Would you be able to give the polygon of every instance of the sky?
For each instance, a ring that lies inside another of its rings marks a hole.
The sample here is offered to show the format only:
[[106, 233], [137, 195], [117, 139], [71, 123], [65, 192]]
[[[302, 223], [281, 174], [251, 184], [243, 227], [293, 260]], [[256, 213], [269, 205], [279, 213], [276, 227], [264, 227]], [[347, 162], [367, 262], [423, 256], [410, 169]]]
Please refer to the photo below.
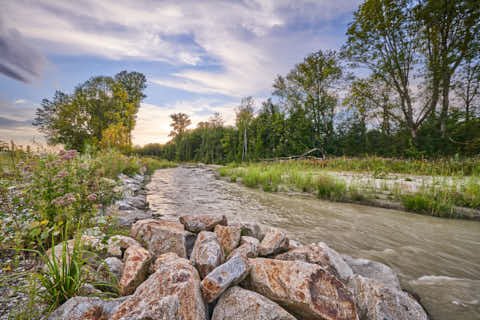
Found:
[[170, 113], [185, 112], [192, 118], [192, 128], [200, 121], [205, 121], [215, 112], [220, 112], [227, 124], [234, 124], [235, 108], [243, 97], [252, 96], [258, 104], [271, 95], [273, 81], [277, 75], [284, 75], [309, 54], [319, 50], [338, 49], [346, 41], [345, 33], [354, 12], [361, 0], [201, 0], [78, 0], [74, 1], [56, 0], [0, 0], [0, 136], [0, 140], [13, 140], [20, 144], [42, 141], [41, 135], [31, 124], [41, 100], [51, 98], [56, 90], [71, 93], [76, 85], [98, 75], [112, 76], [123, 70], [142, 72], [147, 78], [146, 98], [140, 108], [136, 127], [133, 133], [134, 144], [163, 143], [169, 140]]

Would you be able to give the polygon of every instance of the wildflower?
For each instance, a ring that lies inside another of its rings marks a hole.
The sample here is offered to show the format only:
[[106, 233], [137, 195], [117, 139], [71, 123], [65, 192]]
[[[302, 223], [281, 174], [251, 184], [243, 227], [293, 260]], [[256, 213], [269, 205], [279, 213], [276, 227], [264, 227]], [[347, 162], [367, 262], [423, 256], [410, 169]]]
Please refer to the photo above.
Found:
[[39, 223], [42, 225], [44, 225], [48, 223], [48, 220], [43, 220]]
[[1, 269], [6, 272], [8, 271], [11, 271], [12, 269], [10, 265], [8, 265], [8, 266]]
[[68, 172], [64, 171], [62, 171], [58, 173], [55, 177], [55, 179], [60, 179], [66, 177], [68, 174]]
[[17, 167], [20, 167], [24, 165], [26, 163], [22, 162], [19, 162], [17, 165]]
[[91, 201], [95, 201], [97, 199], [97, 195], [94, 193], [90, 194], [87, 196], [87, 199]]

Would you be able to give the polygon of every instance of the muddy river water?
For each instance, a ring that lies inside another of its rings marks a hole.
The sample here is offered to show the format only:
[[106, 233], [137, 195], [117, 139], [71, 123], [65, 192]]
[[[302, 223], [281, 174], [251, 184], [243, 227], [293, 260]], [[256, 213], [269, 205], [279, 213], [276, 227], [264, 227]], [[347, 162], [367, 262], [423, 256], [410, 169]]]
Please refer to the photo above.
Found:
[[384, 209], [357, 205], [322, 201], [307, 195], [266, 193], [258, 190], [254, 190], [216, 178], [215, 169], [207, 166], [184, 166], [176, 168], [159, 170], [155, 172], [149, 185], [147, 198], [153, 211], [167, 218], [175, 218], [181, 215], [209, 213], [224, 214], [232, 221], [252, 221], [281, 228], [287, 231], [292, 238], [305, 244], [322, 241], [341, 253], [382, 262], [393, 268], [398, 274], [403, 288], [417, 293], [421, 298], [422, 303], [434, 320], [480, 319], [480, 221], [451, 220]]

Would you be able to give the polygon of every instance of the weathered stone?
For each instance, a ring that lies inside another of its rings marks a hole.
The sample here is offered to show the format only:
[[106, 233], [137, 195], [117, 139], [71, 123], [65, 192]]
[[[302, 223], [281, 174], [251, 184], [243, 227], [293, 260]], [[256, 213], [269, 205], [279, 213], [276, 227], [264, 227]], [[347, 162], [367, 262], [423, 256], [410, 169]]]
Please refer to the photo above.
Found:
[[303, 246], [304, 245], [299, 242], [294, 240], [289, 239], [291, 240], [289, 240], [289, 245], [288, 250], [291, 250], [299, 248]]
[[357, 319], [356, 309], [351, 292], [336, 277], [321, 266], [298, 261], [284, 261], [261, 258], [249, 259], [251, 266], [250, 275], [247, 279], [245, 284], [247, 288], [257, 292], [278, 303], [288, 311], [302, 319], [317, 319], [338, 320]]
[[256, 320], [260, 319], [265, 320], [295, 320], [295, 318], [276, 303], [255, 292], [243, 289], [237, 286], [235, 286], [228, 289], [220, 298], [213, 311], [212, 320]]
[[151, 273], [155, 273], [159, 268], [161, 266], [172, 262], [181, 258], [175, 253], [171, 252], [169, 253], [163, 254], [159, 256], [151, 266]]
[[80, 296], [90, 296], [96, 294], [102, 293], [102, 291], [96, 288], [92, 284], [86, 283], [80, 287], [80, 288], [77, 294]]
[[119, 259], [115, 257], [107, 257], [104, 261], [98, 268], [96, 274], [96, 278], [97, 282], [101, 283], [101, 289], [113, 290], [114, 288], [118, 287], [119, 282], [122, 277], [124, 267], [124, 263]]
[[224, 257], [223, 251], [214, 232], [203, 231], [198, 234], [190, 259], [199, 272], [201, 278], [203, 278], [214, 269], [222, 263], [223, 263]]
[[131, 246], [125, 251], [124, 266], [123, 273], [121, 278], [119, 287], [120, 295], [124, 296], [132, 294], [139, 285], [147, 278], [148, 270], [152, 257], [150, 253], [142, 247], [138, 246]]
[[187, 258], [190, 258], [196, 241], [197, 235], [197, 234], [191, 232], [185, 231], [186, 247], [187, 254]]
[[[101, 241], [101, 239], [86, 235], [82, 235], [79, 240], [73, 239], [58, 244], [54, 247], [49, 249], [46, 254], [51, 261], [54, 258], [59, 266], [63, 265], [63, 261], [64, 249], [65, 251], [65, 259], [67, 263], [70, 263], [71, 255], [73, 254], [75, 246], [77, 246], [78, 253], [82, 255], [82, 259], [91, 260], [89, 256], [94, 255], [82, 249], [88, 249], [94, 251], [100, 251], [105, 249], [105, 247]], [[48, 267], [44, 264], [44, 270], [47, 271]]]
[[276, 256], [275, 259], [281, 260], [300, 261], [319, 265], [323, 267], [340, 279], [345, 282], [354, 274], [348, 264], [343, 260], [342, 256], [322, 242], [319, 243], [312, 244], [301, 247]]
[[268, 256], [274, 254], [280, 253], [280, 252], [288, 250], [289, 244], [289, 240], [285, 232], [276, 228], [267, 228], [265, 235], [259, 246], [259, 252], [258, 252], [260, 256]]
[[348, 284], [354, 295], [360, 319], [379, 320], [389, 319], [402, 320], [429, 320], [427, 315], [419, 303], [407, 293], [390, 286], [385, 286], [381, 283], [375, 280], [362, 277], [358, 275], [354, 275], [350, 280]]
[[354, 273], [367, 278], [373, 279], [381, 283], [386, 286], [389, 286], [394, 288], [401, 289], [400, 283], [396, 273], [392, 269], [386, 265], [382, 263], [370, 260], [364, 259], [355, 259], [351, 257], [346, 255], [342, 255], [345, 261], [350, 267]]
[[231, 226], [240, 227], [241, 229], [241, 235], [244, 236], [254, 237], [260, 241], [262, 240], [264, 236], [263, 232], [261, 228], [257, 223], [249, 222], [236, 222], [228, 224]]
[[149, 251], [155, 256], [159, 256], [164, 253], [173, 252], [177, 253], [180, 257], [187, 258], [187, 235], [182, 224], [176, 222], [165, 220], [146, 219], [137, 222], [132, 226], [131, 235], [146, 246]]
[[108, 320], [113, 314], [118, 306], [128, 298], [124, 297], [115, 299], [107, 300], [95, 297], [82, 297], [78, 296], [70, 299], [58, 308], [51, 314], [49, 315], [48, 320], [67, 320], [65, 319], [74, 320]]
[[109, 255], [114, 256], [120, 258], [122, 258], [125, 250], [130, 246], [134, 245], [139, 246], [141, 246], [139, 242], [134, 239], [130, 237], [120, 235], [116, 235], [111, 237], [108, 241], [108, 247], [107, 251]]
[[113, 210], [107, 209], [107, 214], [111, 216], [115, 217], [116, 224], [120, 227], [129, 227], [138, 221], [148, 219], [152, 217], [152, 213], [142, 210], [133, 208], [129, 210]]
[[225, 256], [228, 256], [239, 244], [240, 239], [241, 235], [241, 229], [238, 227], [227, 226], [217, 225], [215, 228], [215, 232], [217, 237], [224, 252]]
[[248, 259], [240, 255], [236, 255], [225, 263], [217, 267], [202, 280], [201, 285], [204, 298], [208, 303], [213, 302], [217, 298], [230, 286], [238, 283], [244, 279], [248, 274], [249, 268]]
[[231, 252], [231, 253], [227, 259], [229, 259], [234, 256], [237, 255], [241, 255], [248, 258], [256, 258], [258, 255], [259, 240], [253, 237], [243, 236], [242, 235], [240, 242], [240, 246]]
[[140, 196], [129, 197], [124, 200], [128, 203], [129, 207], [130, 206], [137, 209], [144, 210], [148, 207], [148, 204], [144, 196], [138, 195]]
[[184, 319], [179, 317], [178, 313], [179, 303], [179, 299], [177, 295], [163, 297], [157, 302], [143, 305], [141, 308], [136, 308], [125, 314], [120, 318], [117, 319], [122, 320], [146, 320], [150, 319], [161, 320], [167, 320]]
[[227, 219], [225, 215], [219, 215], [203, 214], [205, 215], [187, 216], [180, 216], [179, 220], [185, 227], [186, 230], [196, 233], [203, 231], [213, 231], [216, 225], [222, 225], [227, 226]]
[[[111, 320], [123, 320], [130, 319], [125, 315], [136, 315], [140, 314], [145, 310], [165, 310], [161, 305], [167, 303], [163, 299], [169, 296], [176, 296], [178, 302], [177, 317], [168, 319], [178, 319], [203, 320], [207, 319], [205, 305], [202, 298], [200, 287], [200, 278], [197, 271], [193, 266], [190, 261], [182, 258], [176, 258], [175, 255], [170, 253], [167, 257], [161, 256], [156, 260], [162, 262], [158, 264], [158, 270], [138, 287], [134, 294], [118, 307]], [[175, 310], [173, 307], [168, 310]], [[172, 302], [170, 297], [170, 304], [176, 301]]]

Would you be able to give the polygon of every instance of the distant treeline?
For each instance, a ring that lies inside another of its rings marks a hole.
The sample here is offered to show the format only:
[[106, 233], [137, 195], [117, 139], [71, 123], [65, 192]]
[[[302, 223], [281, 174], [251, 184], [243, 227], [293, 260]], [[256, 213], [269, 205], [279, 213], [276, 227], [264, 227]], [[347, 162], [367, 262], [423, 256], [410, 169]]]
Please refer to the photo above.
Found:
[[173, 138], [167, 145], [151, 144], [136, 150], [142, 154], [157, 155], [168, 159], [183, 161], [225, 162], [298, 155], [316, 147], [328, 155], [352, 155], [373, 154], [389, 157], [430, 157], [458, 155], [474, 156], [480, 152], [480, 8], [478, 1], [466, 0], [439, 1], [433, 0], [365, 0], [355, 12], [347, 32], [347, 41], [339, 51], [319, 51], [308, 56], [285, 76], [279, 76], [274, 80], [272, 97], [259, 106], [250, 98], [244, 98], [238, 107], [235, 126], [225, 126], [219, 115], [215, 115], [210, 121], [201, 123], [194, 130], [186, 130], [190, 122], [186, 114], [172, 114]]

